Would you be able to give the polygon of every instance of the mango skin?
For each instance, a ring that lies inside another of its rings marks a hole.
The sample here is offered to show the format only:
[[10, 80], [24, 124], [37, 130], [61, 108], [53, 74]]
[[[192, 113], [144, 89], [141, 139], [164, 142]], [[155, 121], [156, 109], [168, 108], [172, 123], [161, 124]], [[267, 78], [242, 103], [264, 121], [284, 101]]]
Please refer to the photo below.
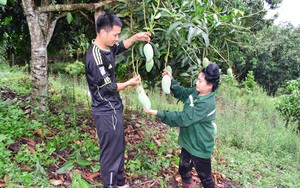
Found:
[[172, 76], [172, 70], [171, 66], [168, 65], [166, 68], [166, 69]]
[[164, 75], [162, 79], [162, 89], [165, 94], [170, 94], [171, 80], [171, 79], [168, 75]]
[[144, 45], [143, 50], [144, 54], [146, 58], [146, 62], [148, 62], [152, 60], [153, 58], [153, 49], [151, 45], [151, 44], [148, 43]]
[[142, 86], [138, 86], [136, 89], [136, 92], [138, 96], [138, 100], [143, 107], [147, 110], [151, 109], [151, 104], [150, 100], [146, 94]]
[[232, 68], [228, 68], [227, 70], [227, 74], [229, 77], [233, 77]]
[[154, 65], [154, 60], [152, 59], [148, 62], [146, 62], [146, 71], [149, 72], [151, 71]]

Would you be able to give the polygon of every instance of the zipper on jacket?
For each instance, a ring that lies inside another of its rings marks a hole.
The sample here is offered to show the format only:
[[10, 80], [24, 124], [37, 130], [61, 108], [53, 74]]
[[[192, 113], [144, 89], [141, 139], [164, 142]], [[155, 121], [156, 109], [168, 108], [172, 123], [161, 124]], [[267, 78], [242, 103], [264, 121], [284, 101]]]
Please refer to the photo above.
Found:
[[113, 110], [114, 112], [114, 114], [116, 114], [116, 110], [115, 109], [111, 103], [110, 101], [105, 98], [101, 96], [100, 92], [100, 88], [98, 85], [98, 93], [99, 97], [109, 103], [109, 104]]

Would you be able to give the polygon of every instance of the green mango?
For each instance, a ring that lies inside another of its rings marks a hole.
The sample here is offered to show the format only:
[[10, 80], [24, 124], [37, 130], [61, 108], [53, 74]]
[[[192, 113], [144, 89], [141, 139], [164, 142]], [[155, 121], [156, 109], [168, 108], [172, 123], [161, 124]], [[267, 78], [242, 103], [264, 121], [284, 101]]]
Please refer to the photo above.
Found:
[[154, 65], [154, 60], [152, 59], [148, 62], [146, 62], [146, 71], [149, 72], [151, 71]]
[[168, 65], [166, 68], [166, 69], [172, 76], [172, 70], [171, 66]]
[[144, 45], [143, 50], [144, 54], [146, 58], [146, 62], [148, 62], [152, 60], [153, 58], [153, 49], [151, 45], [151, 44], [148, 43]]
[[7, 0], [0, 0], [0, 5], [6, 6], [5, 5], [7, 4]]
[[227, 74], [229, 77], [233, 77], [232, 68], [228, 68], [227, 70]]
[[168, 75], [164, 75], [162, 79], [162, 88], [164, 93], [166, 94], [170, 94], [171, 79]]
[[142, 86], [138, 86], [136, 89], [137, 97], [138, 95], [138, 100], [143, 107], [147, 110], [151, 109], [151, 104], [150, 100], [146, 94]]

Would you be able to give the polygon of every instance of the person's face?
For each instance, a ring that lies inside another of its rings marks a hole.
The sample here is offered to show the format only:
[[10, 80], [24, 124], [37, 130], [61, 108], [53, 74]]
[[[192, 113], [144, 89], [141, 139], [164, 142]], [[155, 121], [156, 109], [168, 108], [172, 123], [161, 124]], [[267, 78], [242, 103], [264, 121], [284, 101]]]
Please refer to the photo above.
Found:
[[102, 38], [105, 42], [106, 46], [113, 46], [119, 39], [119, 35], [121, 32], [121, 27], [117, 26], [114, 25], [111, 31], [107, 32], [104, 30], [102, 30], [103, 33]]
[[200, 91], [200, 95], [202, 94], [206, 94], [211, 92], [212, 90], [212, 84], [207, 82], [205, 78], [205, 74], [202, 72], [198, 75], [196, 85], [196, 89], [199, 93]]

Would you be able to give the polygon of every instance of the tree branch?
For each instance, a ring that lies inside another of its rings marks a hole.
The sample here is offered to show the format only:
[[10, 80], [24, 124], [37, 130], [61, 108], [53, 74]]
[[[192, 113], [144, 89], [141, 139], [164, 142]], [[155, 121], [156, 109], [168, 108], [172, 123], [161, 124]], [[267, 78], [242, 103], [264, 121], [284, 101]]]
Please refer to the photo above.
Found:
[[91, 20], [84, 12], [80, 11], [78, 12], [89, 21], [92, 23], [94, 23], [94, 20]]
[[48, 45], [50, 41], [54, 31], [56, 24], [58, 20], [59, 19], [67, 15], [67, 12], [64, 12], [57, 14], [51, 22], [50, 25], [49, 31], [48, 32], [48, 36], [47, 34], [46, 39], [47, 45]]
[[46, 12], [66, 12], [78, 10], [83, 10], [83, 9], [92, 11], [97, 9], [97, 8], [101, 7], [105, 5], [108, 5], [114, 1], [112, 0], [105, 0], [105, 1], [98, 3], [88, 3], [90, 4], [85, 3], [73, 4], [54, 4], [46, 6], [42, 6], [38, 8], [38, 11], [41, 12], [45, 13]]

